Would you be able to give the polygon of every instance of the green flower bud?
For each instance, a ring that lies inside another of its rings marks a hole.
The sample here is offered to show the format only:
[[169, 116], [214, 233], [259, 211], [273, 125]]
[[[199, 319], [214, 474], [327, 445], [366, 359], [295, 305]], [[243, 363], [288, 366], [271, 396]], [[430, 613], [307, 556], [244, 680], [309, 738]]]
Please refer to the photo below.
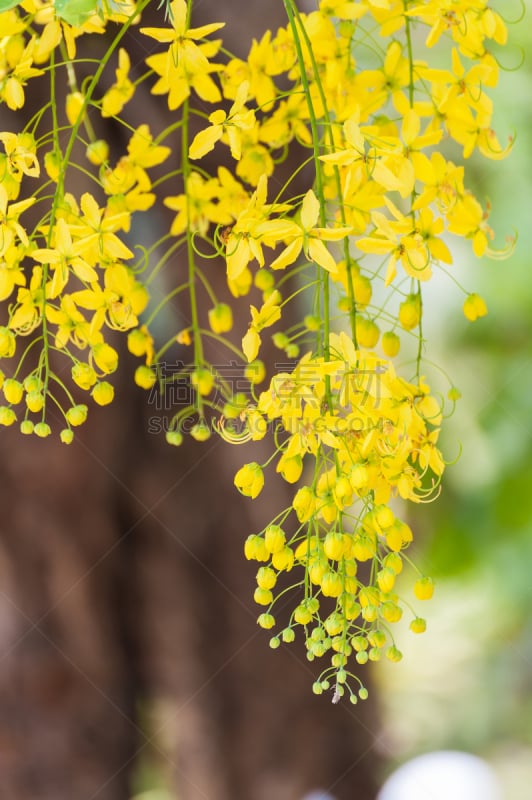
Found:
[[273, 615], [266, 613], [262, 613], [258, 618], [257, 622], [260, 627], [264, 629], [271, 629], [275, 624], [275, 619]]
[[40, 438], [44, 438], [48, 437], [51, 433], [51, 429], [49, 425], [44, 422], [40, 422], [35, 425], [34, 429], [34, 433]]
[[177, 430], [168, 430], [165, 436], [167, 443], [173, 446], [180, 446], [183, 441], [183, 436], [181, 432]]
[[31, 420], [25, 419], [20, 424], [20, 430], [22, 434], [27, 435], [32, 434], [34, 431], [34, 424]]
[[64, 429], [60, 432], [60, 438], [61, 442], [65, 444], [69, 444], [73, 441], [74, 435], [73, 431], [71, 429], [68, 428]]

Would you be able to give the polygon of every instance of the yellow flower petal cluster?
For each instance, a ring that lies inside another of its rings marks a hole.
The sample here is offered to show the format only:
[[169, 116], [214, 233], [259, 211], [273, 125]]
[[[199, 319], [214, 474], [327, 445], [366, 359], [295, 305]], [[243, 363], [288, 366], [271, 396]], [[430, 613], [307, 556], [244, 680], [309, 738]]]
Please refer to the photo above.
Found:
[[[4, 171], [0, 184], [0, 300], [9, 300], [9, 313], [2, 339], [2, 357], [12, 358], [17, 350], [17, 338], [33, 336], [41, 329], [55, 351], [67, 356], [73, 385], [83, 391], [91, 391], [96, 404], [105, 405], [113, 399], [113, 387], [104, 378], [118, 368], [118, 351], [106, 340], [111, 331], [140, 330], [139, 317], [147, 306], [149, 294], [129, 264], [135, 253], [124, 243], [123, 234], [130, 230], [132, 212], [149, 209], [155, 200], [147, 170], [163, 162], [171, 150], [154, 143], [148, 125], [142, 124], [132, 132], [125, 154], [113, 168], [106, 161], [100, 170], [101, 189], [108, 196], [103, 205], [88, 191], [78, 200], [70, 193], [62, 191], [57, 200], [53, 216], [48, 216], [30, 236], [20, 218], [38, 199], [37, 195], [18, 200], [23, 180], [39, 179], [40, 167], [35, 138], [29, 133], [0, 132], [0, 141], [5, 152], [1, 155]], [[48, 435], [51, 427], [45, 422], [48, 397], [64, 410], [65, 430], [82, 423], [85, 417], [69, 408], [72, 395], [63, 378], [51, 371], [47, 379], [42, 359], [39, 366], [28, 373], [20, 384], [23, 396], [9, 390], [5, 397], [8, 413], [3, 424], [14, 423], [20, 414], [13, 409], [26, 399], [21, 425], [26, 433]], [[146, 343], [141, 354], [149, 365], [154, 357], [151, 336], [146, 333]], [[60, 185], [61, 167], [47, 171], [53, 182]], [[46, 427], [37, 427], [30, 418], [36, 413]]]
[[[489, 210], [468, 185], [468, 158], [480, 156], [497, 161], [509, 154], [514, 140], [500, 141], [492, 126], [499, 65], [491, 50], [506, 43], [505, 21], [485, 0], [321, 0], [306, 14], [295, 0], [283, 2], [287, 23], [252, 40], [241, 58], [230, 54], [217, 34], [226, 22], [213, 20], [194, 27], [196, 0], [170, 0], [160, 11], [160, 24], [146, 23], [146, 0], [83, 6], [28, 0], [0, 13], [0, 103], [25, 121], [18, 130], [0, 130], [0, 301], [5, 303], [0, 333], [1, 426], [20, 424], [21, 433], [46, 438], [56, 426], [49, 404], [62, 412], [61, 440], [68, 445], [89, 414], [86, 392], [100, 406], [113, 402], [112, 374], [119, 368], [117, 337], [125, 333], [129, 352], [140, 360], [133, 377], [137, 386], [176, 405], [162, 425], [168, 444], [180, 446], [185, 430], [200, 444], [216, 430], [229, 442], [271, 442], [271, 458], [246, 464], [235, 474], [235, 486], [245, 497], [257, 498], [266, 480], [282, 480], [293, 487], [293, 502], [245, 542], [245, 557], [259, 562], [254, 600], [260, 605], [259, 626], [273, 628], [283, 572], [289, 572], [294, 600], [287, 625], [271, 641], [272, 648], [302, 635], [310, 661], [327, 654], [331, 660], [313, 687], [318, 694], [332, 688], [334, 703], [346, 692], [352, 701], [366, 697], [348, 663], [401, 657], [390, 628], [408, 607], [395, 588], [414, 531], [401, 518], [404, 502], [423, 502], [437, 496], [445, 463], [437, 445], [444, 410], [424, 379], [424, 287], [438, 269], [453, 270], [453, 236], [468, 240], [475, 256], [505, 257], [513, 247], [494, 249]], [[77, 63], [78, 38], [99, 37], [112, 27], [103, 61]], [[482, 320], [488, 309], [483, 297], [464, 287], [463, 313], [469, 321]], [[36, 77], [51, 89], [38, 114], [25, 114], [26, 99]], [[165, 109], [148, 121], [131, 101], [142, 87]], [[394, 362], [404, 339], [412, 339], [418, 353], [408, 377]], [[281, 356], [273, 369], [256, 360], [267, 335]], [[127, 39], [132, 32], [146, 44], [145, 70], [132, 58]], [[417, 601], [431, 598], [433, 581], [421, 574], [413, 588]], [[129, 138], [125, 147], [108, 140], [109, 120]], [[236, 313], [242, 298], [249, 295], [250, 320]], [[415, 615], [409, 628], [422, 633], [426, 622]], [[363, 63], [368, 41], [372, 43], [371, 67]], [[211, 167], [217, 155], [228, 156], [224, 166]], [[147, 225], [135, 224], [141, 213], [150, 213]], [[462, 267], [455, 282], [466, 282]]]
[[[266, 420], [262, 433], [276, 421], [277, 470], [288, 483], [297, 483], [309, 461], [316, 466], [307, 473], [312, 482], [301, 485], [294, 494], [292, 507], [282, 515], [283, 523], [267, 526], [261, 534], [249, 536], [245, 548], [247, 558], [263, 563], [257, 574], [256, 602], [268, 607], [268, 618], [258, 623], [270, 629], [275, 623], [273, 589], [283, 571], [300, 572], [301, 576], [290, 578], [306, 588], [304, 599], [296, 606], [283, 636], [300, 626], [304, 627], [309, 658], [331, 655], [331, 669], [344, 668], [353, 652], [359, 663], [380, 658], [382, 653], [396, 661], [399, 652], [386, 632], [390, 624], [401, 619], [404, 610], [400, 599], [394, 592], [395, 580], [403, 565], [401, 553], [414, 539], [409, 526], [396, 516], [389, 503], [397, 497], [419, 503], [436, 493], [445, 464], [436, 444], [442, 419], [441, 408], [423, 381], [413, 384], [396, 375], [392, 363], [367, 351], [357, 351], [347, 334], [330, 334], [330, 360], [308, 354], [299, 361], [292, 372], [275, 374], [268, 389], [260, 394], [256, 409], [249, 408], [246, 415], [250, 428], [257, 429], [257, 413]], [[260, 465], [244, 466], [235, 479], [241, 491], [251, 496], [251, 482]], [[360, 563], [371, 562], [371, 570], [359, 578]], [[417, 599], [430, 596], [416, 584]], [[295, 526], [288, 523], [292, 512], [296, 518]], [[242, 488], [243, 475], [250, 481]], [[260, 489], [265, 480], [260, 470]]]

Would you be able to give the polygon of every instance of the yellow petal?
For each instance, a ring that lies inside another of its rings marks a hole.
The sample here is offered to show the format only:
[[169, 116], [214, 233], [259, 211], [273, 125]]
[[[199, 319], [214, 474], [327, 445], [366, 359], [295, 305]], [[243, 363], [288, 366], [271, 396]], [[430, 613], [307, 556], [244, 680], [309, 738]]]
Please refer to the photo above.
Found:
[[192, 142], [189, 149], [189, 155], [190, 159], [195, 160], [201, 158], [213, 149], [217, 141], [222, 137], [223, 131], [223, 126], [219, 124], [215, 125], [212, 125], [198, 133]]
[[252, 362], [258, 355], [261, 343], [261, 339], [255, 328], [251, 327], [242, 339], [242, 348], [248, 362]]
[[310, 260], [313, 261], [331, 273], [336, 273], [339, 271], [335, 260], [322, 241], [310, 236], [307, 248], [307, 254]]
[[312, 190], [308, 190], [303, 200], [301, 208], [301, 223], [304, 229], [308, 231], [314, 227], [318, 220], [320, 208], [320, 204], [316, 196]]

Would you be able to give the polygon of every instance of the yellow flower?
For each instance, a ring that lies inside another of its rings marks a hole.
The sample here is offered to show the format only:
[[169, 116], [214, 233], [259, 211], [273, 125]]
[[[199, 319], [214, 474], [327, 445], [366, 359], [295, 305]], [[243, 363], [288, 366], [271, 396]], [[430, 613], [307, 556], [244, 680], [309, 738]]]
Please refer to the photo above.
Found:
[[290, 206], [283, 204], [267, 204], [267, 175], [262, 175], [255, 191], [249, 201], [248, 205], [239, 215], [226, 240], [226, 253], [227, 273], [229, 281], [236, 281], [245, 270], [251, 260], [256, 259], [261, 267], [265, 263], [262, 245], [273, 246], [282, 238], [287, 229], [287, 223], [279, 219], [270, 219], [270, 213], [287, 210]]
[[208, 313], [209, 325], [214, 333], [219, 334], [227, 332], [231, 330], [233, 326], [233, 316], [231, 307], [225, 303], [219, 303], [209, 310]]
[[180, 64], [188, 71], [194, 72], [197, 68], [205, 63], [206, 59], [195, 41], [203, 39], [215, 31], [223, 27], [225, 23], [212, 23], [196, 28], [189, 28], [187, 19], [188, 13], [186, 0], [172, 0], [169, 6], [170, 18], [174, 29], [145, 27], [140, 29], [141, 33], [155, 39], [160, 43], [171, 43], [170, 55], [175, 64]]
[[29, 177], [39, 177], [40, 173], [40, 166], [36, 154], [36, 143], [32, 134], [28, 133], [17, 134], [9, 132], [0, 132], [0, 140], [4, 145], [7, 158], [7, 167], [10, 173], [17, 181], [21, 182], [23, 174]]
[[479, 258], [486, 252], [489, 239], [493, 239], [493, 232], [487, 222], [487, 214], [473, 195], [469, 192], [465, 192], [457, 201], [448, 214], [448, 230], [452, 233], [472, 240], [473, 251]]
[[13, 409], [4, 406], [0, 406], [0, 425], [7, 426], [14, 424], [17, 419], [16, 414]]
[[130, 60], [126, 49], [120, 48], [118, 56], [119, 60], [118, 66], [116, 70], [116, 81], [107, 91], [104, 95], [102, 101], [102, 117], [118, 116], [125, 105], [134, 95], [135, 87], [128, 76], [130, 68]]
[[273, 173], [276, 165], [268, 148], [258, 142], [259, 129], [257, 124], [253, 129], [242, 132], [242, 156], [238, 162], [236, 168], [236, 172], [237, 176], [252, 186], [257, 186], [263, 175], [270, 177]]
[[433, 596], [434, 588], [434, 583], [432, 579], [428, 577], [424, 577], [417, 580], [414, 586], [414, 594], [418, 600], [425, 600], [429, 599]]
[[471, 293], [465, 300], [463, 306], [463, 312], [466, 318], [470, 321], [474, 321], [486, 315], [488, 312], [486, 304], [482, 297], [475, 293]]
[[127, 343], [129, 352], [136, 356], [145, 356], [147, 365], [151, 365], [155, 353], [154, 348], [154, 343], [153, 338], [145, 325], [133, 330], [128, 334]]
[[[24, 48], [19, 53], [16, 48], [17, 36], [10, 41], [15, 42], [15, 53], [9, 53], [9, 40], [3, 39], [0, 60], [0, 97], [12, 111], [23, 107], [25, 100], [24, 87], [29, 79], [43, 74], [43, 70], [32, 67], [36, 40], [33, 36]], [[10, 26], [8, 22], [5, 30], [4, 27], [6, 16], [1, 14], [2, 36], [7, 37], [12, 36], [8, 31]]]
[[91, 164], [98, 165], [98, 166], [103, 164], [108, 160], [109, 154], [109, 145], [104, 139], [99, 139], [92, 142], [87, 146], [86, 155]]
[[264, 485], [264, 477], [262, 469], [257, 462], [252, 462], [243, 466], [236, 474], [234, 479], [234, 483], [238, 490], [244, 495], [252, 499], [256, 498], [261, 491]]
[[222, 77], [224, 89], [224, 95], [229, 98], [233, 98], [237, 95], [239, 87], [243, 81], [248, 81], [250, 88], [250, 95], [255, 98], [262, 110], [267, 111], [271, 109], [277, 93], [276, 88], [271, 76], [276, 72], [277, 65], [271, 41], [271, 31], [267, 30], [259, 42], [254, 39], [246, 61], [239, 59], [232, 59], [225, 69]]
[[155, 385], [157, 378], [155, 371], [150, 367], [146, 365], [142, 365], [136, 368], [134, 377], [135, 383], [142, 388], [147, 390], [150, 389]]
[[20, 333], [29, 334], [40, 322], [42, 315], [43, 302], [42, 271], [40, 267], [34, 267], [29, 288], [19, 288], [17, 295], [17, 303], [11, 315], [9, 323], [10, 328]]
[[32, 250], [32, 258], [42, 264], [50, 264], [54, 270], [50, 288], [47, 292], [47, 297], [55, 298], [62, 292], [68, 280], [68, 269], [70, 268], [75, 276], [84, 282], [92, 283], [98, 280], [98, 275], [95, 269], [88, 264], [79, 254], [87, 247], [87, 237], [80, 238], [74, 244], [70, 229], [64, 218], [59, 218], [54, 227], [51, 238], [52, 247]]
[[133, 133], [127, 146], [127, 150], [131, 161], [134, 165], [141, 167], [145, 169], [158, 165], [165, 161], [171, 153], [171, 148], [155, 144], [148, 125], [142, 123]]
[[12, 405], [16, 405], [21, 402], [23, 395], [23, 385], [19, 381], [10, 378], [4, 381], [2, 388], [4, 396], [7, 402]]
[[78, 362], [72, 366], [72, 378], [76, 385], [85, 390], [90, 389], [97, 381], [97, 376], [93, 368], [89, 364], [82, 362]]
[[77, 225], [70, 225], [70, 230], [76, 237], [80, 245], [78, 254], [88, 263], [97, 263], [106, 259], [113, 262], [119, 259], [128, 259], [133, 257], [133, 253], [121, 240], [115, 232], [127, 225], [129, 218], [129, 213], [107, 214], [105, 209], [101, 209], [95, 199], [90, 193], [86, 192], [82, 195], [80, 203], [83, 214]]
[[103, 406], [111, 403], [114, 397], [114, 388], [108, 381], [99, 381], [94, 387], [91, 393], [91, 395], [97, 404]]
[[223, 209], [215, 201], [218, 194], [218, 184], [215, 178], [206, 179], [197, 172], [191, 172], [187, 181], [187, 193], [176, 196], [166, 197], [163, 202], [165, 206], [174, 211], [178, 212], [170, 228], [171, 235], [178, 236], [188, 229], [205, 236], [211, 224], [228, 224], [231, 220]]
[[167, 53], [158, 54], [148, 57], [145, 62], [161, 77], [152, 90], [153, 94], [168, 94], [168, 104], [170, 111], [179, 107], [190, 94], [190, 87], [194, 88], [202, 99], [211, 102], [219, 102], [221, 98], [220, 92], [209, 76], [209, 72], [216, 71], [217, 67], [210, 64], [205, 53], [205, 46], [196, 44], [197, 40], [203, 39], [213, 32], [223, 27], [225, 23], [213, 23], [196, 28], [187, 28], [187, 3], [183, 0], [174, 0], [170, 4], [170, 12], [173, 28], [140, 28], [142, 33], [162, 43], [170, 43]]
[[[5, 358], [9, 358], [14, 355], [16, 348], [16, 339], [12, 331], [8, 328], [4, 326], [0, 326], [0, 357]], [[1, 386], [1, 379], [0, 384]]]
[[300, 222], [285, 221], [286, 228], [283, 232], [282, 239], [289, 244], [270, 265], [270, 269], [283, 269], [297, 260], [302, 250], [309, 261], [317, 264], [330, 272], [337, 273], [337, 263], [322, 241], [338, 241], [343, 239], [351, 233], [351, 229], [347, 227], [331, 228], [325, 228], [315, 227], [320, 213], [320, 203], [313, 191], [309, 189], [302, 202], [300, 214]]
[[294, 483], [298, 481], [301, 476], [303, 466], [303, 462], [300, 455], [296, 455], [292, 456], [285, 453], [282, 455], [277, 464], [276, 471], [280, 473], [285, 481], [289, 483]]
[[60, 303], [60, 308], [57, 308], [50, 303], [46, 304], [45, 312], [47, 321], [53, 325], [57, 325], [54, 344], [59, 349], [65, 348], [71, 339], [78, 347], [82, 348], [86, 346], [88, 342], [90, 333], [89, 328], [89, 324], [83, 315], [77, 308], [71, 296], [65, 293], [61, 298]]
[[245, 107], [249, 86], [245, 81], [239, 88], [235, 100], [228, 113], [220, 109], [209, 115], [210, 126], [197, 134], [191, 144], [189, 150], [189, 156], [192, 160], [201, 158], [213, 149], [216, 143], [226, 134], [228, 139], [232, 157], [236, 160], [240, 159], [242, 151], [242, 130], [249, 130], [255, 126], [255, 112]]
[[281, 318], [281, 309], [279, 305], [280, 295], [278, 291], [274, 291], [268, 298], [258, 311], [255, 306], [250, 306], [251, 314], [252, 319], [248, 330], [242, 340], [242, 344], [243, 350], [248, 362], [252, 362], [257, 357], [260, 347], [261, 342], [260, 333], [264, 328], [269, 327]]
[[386, 287], [395, 279], [397, 272], [396, 264], [399, 260], [408, 275], [419, 280], [428, 280], [431, 276], [431, 265], [430, 252], [422, 237], [414, 228], [411, 218], [405, 216], [388, 200], [386, 204], [393, 214], [396, 220], [389, 220], [383, 213], [376, 211], [371, 214], [376, 229], [370, 237], [362, 237], [356, 241], [358, 248], [364, 252], [378, 254], [389, 254], [385, 278]]
[[342, 130], [346, 145], [348, 146], [325, 155], [320, 156], [320, 160], [326, 163], [333, 163], [339, 166], [344, 166], [358, 164], [365, 173], [368, 169], [368, 157], [366, 152], [365, 137], [360, 129], [359, 122], [360, 113], [358, 111], [343, 123]]
[[114, 372], [118, 365], [118, 354], [115, 349], [106, 343], [102, 342], [93, 346], [91, 352], [92, 359], [102, 373], [107, 374]]
[[88, 412], [87, 406], [83, 404], [78, 404], [68, 409], [66, 416], [66, 420], [69, 425], [74, 427], [82, 425], [86, 420]]
[[299, 93], [291, 95], [280, 103], [274, 112], [265, 118], [259, 129], [259, 139], [273, 149], [280, 148], [291, 142], [294, 138], [305, 145], [310, 145], [312, 141], [308, 120], [308, 107], [304, 95]]
[[26, 282], [26, 278], [22, 269], [22, 264], [23, 254], [19, 248], [12, 246], [6, 252], [1, 255], [0, 266], [0, 301], [10, 297], [16, 285], [24, 286]]
[[65, 109], [67, 118], [71, 126], [76, 124], [79, 118], [84, 119], [86, 111], [84, 95], [81, 92], [77, 91], [68, 94], [66, 98], [66, 104]]

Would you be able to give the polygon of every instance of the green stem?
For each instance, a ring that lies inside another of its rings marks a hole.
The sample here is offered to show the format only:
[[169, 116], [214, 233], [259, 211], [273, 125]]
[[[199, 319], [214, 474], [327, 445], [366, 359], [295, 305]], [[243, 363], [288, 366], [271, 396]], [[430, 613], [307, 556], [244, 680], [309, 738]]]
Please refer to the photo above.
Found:
[[[410, 17], [405, 14], [405, 34], [409, 66], [409, 84], [408, 88], [410, 109], [414, 109], [414, 64]], [[422, 311], [423, 307], [421, 283], [418, 279], [417, 284], [417, 292], [420, 308], [420, 316], [418, 328], [418, 345], [416, 357], [416, 377], [418, 382], [420, 381], [422, 357], [423, 353], [423, 342]], [[403, 5], [405, 12], [408, 10], [408, 0], [403, 0]], [[412, 193], [412, 204], [415, 200], [415, 188]], [[415, 223], [415, 215], [412, 210], [411, 214], [414, 225]]]

